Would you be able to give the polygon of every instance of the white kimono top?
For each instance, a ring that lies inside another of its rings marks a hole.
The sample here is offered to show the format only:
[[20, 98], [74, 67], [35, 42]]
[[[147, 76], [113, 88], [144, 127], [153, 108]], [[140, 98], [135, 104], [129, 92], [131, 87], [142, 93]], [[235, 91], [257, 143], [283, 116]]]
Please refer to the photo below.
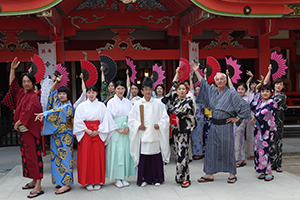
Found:
[[[130, 152], [136, 167], [139, 162], [140, 153], [146, 155], [153, 155], [157, 154], [161, 152], [162, 158], [164, 162], [168, 163], [170, 155], [169, 142], [169, 118], [165, 108], [161, 101], [162, 100], [151, 98], [148, 102], [143, 98], [134, 103], [134, 107], [130, 112], [128, 118], [128, 123], [130, 131], [129, 135], [130, 143]], [[142, 103], [144, 106], [144, 125], [146, 126], [146, 130], [139, 130], [139, 126], [141, 125], [140, 116], [140, 112], [139, 107]], [[154, 127], [155, 123], [159, 125], [159, 129], [157, 131]]]
[[80, 142], [80, 141], [84, 135], [87, 128], [84, 122], [85, 121], [90, 121], [99, 120], [100, 124], [98, 130], [100, 133], [98, 134], [101, 140], [107, 144], [110, 137], [117, 128], [118, 128], [111, 117], [111, 116], [107, 110], [106, 106], [101, 102], [96, 99], [92, 102], [88, 99], [87, 100], [79, 104], [75, 112], [73, 131], [73, 134], [76, 135], [78, 142]]

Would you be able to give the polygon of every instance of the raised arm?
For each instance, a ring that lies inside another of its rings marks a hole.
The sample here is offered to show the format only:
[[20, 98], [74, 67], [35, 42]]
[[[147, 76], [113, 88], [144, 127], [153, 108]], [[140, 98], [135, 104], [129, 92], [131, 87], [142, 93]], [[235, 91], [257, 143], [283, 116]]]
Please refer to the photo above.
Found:
[[198, 70], [199, 68], [199, 63], [197, 66], [192, 60], [191, 65], [191, 66], [196, 75], [196, 76], [200, 83], [201, 83], [201, 82], [203, 78], [200, 74]]
[[207, 80], [207, 67], [206, 67], [203, 72], [204, 72], [204, 79]]
[[226, 74], [228, 78], [228, 86], [230, 89], [233, 85], [232, 80], [231, 82], [230, 74], [228, 69], [226, 69]]
[[259, 81], [259, 83], [256, 87], [256, 91], [257, 93], [262, 86], [263, 86], [264, 80], [264, 76], [261, 75], [261, 80], [257, 80]]
[[251, 80], [253, 79], [253, 75], [252, 72], [247, 70], [246, 73], [249, 77], [246, 83], [246, 85], [250, 84]]
[[190, 89], [191, 91], [194, 90], [193, 77], [193, 75], [191, 75], [190, 78]]
[[265, 78], [263, 84], [264, 82], [264, 85], [268, 83], [270, 79], [272, 67], [271, 63], [268, 68], [268, 72]]
[[84, 80], [84, 76], [82, 72], [80, 75], [81, 80], [82, 84], [81, 82], [82, 91], [83, 91], [87, 88], [86, 87]]
[[10, 72], [9, 81], [9, 85], [11, 85], [15, 77], [15, 69], [19, 66], [20, 62], [17, 57], [15, 57], [11, 64]]
[[178, 82], [179, 78], [179, 69], [181, 68], [177, 67], [175, 75], [172, 82]]
[[55, 77], [54, 75], [55, 79], [53, 77], [53, 82], [50, 90], [50, 94], [54, 92], [58, 83], [61, 81], [62, 77], [62, 74], [61, 76], [60, 76]]
[[127, 68], [126, 73], [126, 78], [127, 76], [126, 81], [126, 86], [128, 90], [131, 84], [130, 83], [129, 71]]
[[103, 69], [102, 65], [100, 68], [101, 74], [101, 82], [105, 82], [105, 78], [103, 70]]

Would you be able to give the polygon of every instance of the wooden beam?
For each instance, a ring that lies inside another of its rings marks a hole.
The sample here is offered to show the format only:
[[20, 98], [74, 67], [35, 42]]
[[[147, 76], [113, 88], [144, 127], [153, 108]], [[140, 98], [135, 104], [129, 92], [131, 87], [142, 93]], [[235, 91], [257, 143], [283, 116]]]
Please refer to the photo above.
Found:
[[175, 18], [172, 13], [160, 11], [155, 12], [147, 11], [140, 12], [132, 11], [127, 11], [123, 13], [116, 11], [96, 11], [92, 12], [86, 11], [72, 11], [67, 17], [63, 19], [63, 27], [65, 31], [65, 37], [76, 35], [76, 30], [95, 30], [100, 29], [123, 28], [133, 28], [146, 29], [167, 30], [173, 32], [173, 33], [177, 31], [179, 35], [179, 29], [177, 21], [180, 19]]
[[[112, 59], [117, 60], [125, 60], [125, 57], [128, 56], [132, 58], [134, 60], [173, 60], [180, 59], [180, 50], [175, 49], [177, 50], [151, 50], [129, 51], [102, 51], [101, 54], [109, 55]], [[81, 50], [74, 51], [72, 50], [66, 50], [65, 53], [65, 60], [66, 62], [71, 61], [78, 61], [85, 58], [84, 57], [83, 51], [87, 53], [87, 60], [94, 61], [98, 61], [99, 59], [99, 55], [97, 51], [95, 50], [87, 50], [89, 51]]]
[[1, 30], [0, 28], [1, 31], [10, 30], [37, 30], [39, 36], [49, 36], [50, 32], [50, 27], [48, 26], [40, 20], [36, 18], [31, 18], [23, 19], [25, 18], [20, 19], [14, 18], [0, 18]]
[[12, 62], [12, 60], [16, 57], [18, 57], [18, 61], [19, 60], [22, 62], [31, 62], [31, 59], [35, 53], [38, 53], [36, 52], [1, 52], [0, 61], [1, 62]]
[[217, 59], [224, 59], [225, 55], [231, 55], [234, 57], [241, 59], [257, 59], [258, 57], [258, 49], [211, 49], [199, 49], [199, 59], [206, 59], [207, 56], [211, 56]]
[[257, 36], [258, 32], [256, 31], [259, 29], [261, 30], [261, 34], [275, 35], [278, 34], [279, 29], [280, 30], [291, 30], [300, 29], [300, 19], [250, 19], [252, 18], [247, 19], [235, 18], [237, 19], [220, 18], [222, 19], [214, 18], [209, 21], [203, 22], [199, 25], [193, 26], [193, 29], [192, 34], [194, 35], [198, 35], [199, 31], [200, 33], [204, 30], [216, 30], [214, 29], [223, 30], [246, 30], [248, 35]]
[[61, 16], [60, 16], [55, 8], [51, 8], [51, 9], [37, 15], [40, 20], [44, 23], [47, 25], [45, 26], [50, 26], [60, 28], [62, 28], [62, 20]]

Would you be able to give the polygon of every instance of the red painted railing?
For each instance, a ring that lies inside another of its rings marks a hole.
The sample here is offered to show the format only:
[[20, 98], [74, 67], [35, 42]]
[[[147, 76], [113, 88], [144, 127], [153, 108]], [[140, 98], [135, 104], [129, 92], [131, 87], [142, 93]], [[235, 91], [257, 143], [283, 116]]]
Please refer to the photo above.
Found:
[[285, 93], [287, 97], [286, 102], [288, 107], [289, 106], [300, 106], [300, 92], [294, 92], [290, 93]]

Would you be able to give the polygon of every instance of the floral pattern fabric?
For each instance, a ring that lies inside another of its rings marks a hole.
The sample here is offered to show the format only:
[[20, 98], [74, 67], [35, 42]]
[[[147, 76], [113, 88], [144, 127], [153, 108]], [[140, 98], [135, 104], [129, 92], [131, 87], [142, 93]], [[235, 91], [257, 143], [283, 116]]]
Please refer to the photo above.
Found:
[[271, 150], [270, 155], [271, 163], [273, 168], [280, 168], [282, 164], [282, 147], [283, 129], [285, 117], [284, 111], [287, 109], [286, 102], [286, 96], [284, 93], [280, 93], [278, 94], [273, 96], [274, 101], [277, 103], [278, 107], [278, 111], [276, 123], [277, 127], [277, 130], [274, 136], [274, 140], [271, 146]]
[[255, 165], [254, 167], [257, 173], [272, 174], [271, 167], [271, 162], [269, 154], [270, 154], [271, 146], [275, 134], [277, 130], [276, 122], [277, 112], [277, 103], [272, 99], [267, 100], [269, 101], [264, 102], [261, 96], [259, 91], [259, 93], [256, 93], [250, 105], [252, 110], [255, 111], [255, 116], [254, 114], [256, 120], [255, 124], [254, 139], [254, 152], [255, 160], [254, 158]]
[[167, 107], [169, 113], [174, 113], [179, 119], [179, 127], [178, 125], [173, 128], [172, 131], [174, 142], [174, 150], [176, 157], [176, 172], [175, 181], [179, 183], [185, 181], [189, 181], [189, 168], [188, 164], [189, 158], [189, 142], [191, 131], [193, 131], [197, 125], [196, 117], [195, 116], [195, 112], [196, 108], [194, 108], [193, 101], [190, 96], [182, 99], [177, 98], [177, 92], [176, 94], [175, 85], [178, 83], [173, 81], [170, 92], [161, 100]]

